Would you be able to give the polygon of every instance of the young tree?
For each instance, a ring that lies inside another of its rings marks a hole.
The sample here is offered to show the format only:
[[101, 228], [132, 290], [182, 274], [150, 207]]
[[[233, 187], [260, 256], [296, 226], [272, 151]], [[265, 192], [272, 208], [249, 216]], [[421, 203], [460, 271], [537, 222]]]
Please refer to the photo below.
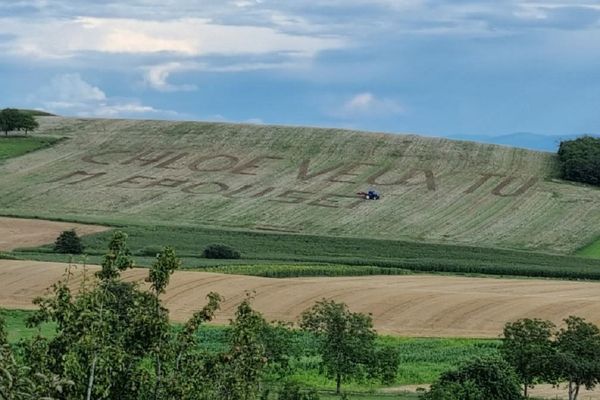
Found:
[[131, 252], [126, 243], [128, 235], [123, 232], [115, 231], [109, 245], [109, 252], [105, 255], [101, 266], [102, 268], [96, 275], [101, 279], [106, 280], [115, 279], [119, 277], [120, 272], [132, 267], [133, 267], [133, 261], [131, 257]]
[[524, 398], [528, 398], [528, 388], [533, 388], [535, 381], [551, 380], [552, 365], [555, 358], [555, 353], [552, 341], [554, 333], [555, 326], [552, 322], [538, 319], [522, 319], [515, 322], [506, 324], [504, 328], [504, 338], [502, 343], [501, 350], [503, 357], [514, 369], [523, 387]]
[[433, 384], [429, 392], [423, 397], [426, 400], [522, 400], [518, 380], [512, 368], [502, 358], [491, 357], [489, 358], [478, 358], [467, 362], [456, 370], [443, 373], [437, 382]]
[[577, 400], [581, 386], [585, 386], [588, 389], [595, 387], [600, 380], [600, 329], [595, 325], [575, 316], [571, 316], [564, 320], [566, 324], [566, 328], [562, 328], [557, 335], [556, 343], [557, 351], [556, 366], [559, 377], [568, 381], [568, 392], [569, 400]]
[[[169, 282], [170, 278], [174, 271], [180, 267], [181, 261], [177, 258], [173, 248], [167, 246], [156, 256], [156, 260], [151, 267], [149, 273], [149, 280], [151, 283], [151, 288], [154, 292], [156, 305], [156, 317], [158, 321], [164, 318], [168, 319], [166, 312], [161, 306], [159, 296], [164, 293]], [[153, 399], [158, 400], [159, 398], [160, 388], [163, 374], [162, 367], [163, 360], [166, 356], [163, 351], [163, 343], [167, 338], [159, 337], [158, 341], [154, 350], [155, 356], [155, 371], [156, 379]]]
[[365, 372], [377, 367], [372, 364], [376, 336], [370, 315], [350, 312], [345, 304], [323, 299], [315, 304], [312, 308], [307, 310], [301, 315], [300, 326], [304, 329], [316, 335], [319, 340], [319, 349], [325, 369], [330, 376], [335, 378], [336, 384], [336, 393], [340, 394], [341, 384], [345, 379], [362, 377]]
[[237, 307], [235, 318], [231, 323], [230, 350], [222, 356], [222, 370], [219, 381], [218, 398], [224, 400], [255, 400], [260, 395], [263, 370], [268, 361], [264, 345], [260, 339], [260, 335], [266, 323], [261, 314], [252, 309], [250, 302], [251, 298], [247, 298]]

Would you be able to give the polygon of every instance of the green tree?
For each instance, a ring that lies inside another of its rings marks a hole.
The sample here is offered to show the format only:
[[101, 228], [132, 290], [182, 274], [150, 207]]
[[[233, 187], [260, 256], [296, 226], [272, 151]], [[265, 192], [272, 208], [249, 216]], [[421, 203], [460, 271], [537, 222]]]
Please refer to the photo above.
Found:
[[203, 252], [203, 256], [206, 258], [215, 259], [238, 259], [241, 257], [241, 253], [233, 248], [229, 246], [221, 244], [213, 244], [206, 247]]
[[39, 124], [31, 113], [21, 113], [18, 124], [18, 129], [20, 130], [24, 130], [27, 136], [28, 132], [33, 131], [39, 127]]
[[131, 257], [131, 252], [127, 244], [127, 234], [117, 230], [109, 243], [108, 253], [104, 257], [103, 261], [101, 265], [101, 270], [96, 274], [100, 279], [107, 280], [118, 278], [120, 272], [132, 267], [133, 267], [133, 261]]
[[301, 314], [300, 326], [318, 337], [319, 349], [325, 369], [329, 376], [335, 378], [336, 384], [336, 394], [340, 393], [342, 381], [352, 378], [360, 378], [374, 368], [372, 361], [375, 348], [376, 333], [373, 329], [372, 318], [368, 315], [351, 312], [344, 303], [337, 303], [323, 299]]
[[252, 309], [250, 303], [251, 299], [247, 298], [237, 307], [235, 318], [231, 323], [230, 350], [222, 356], [222, 370], [219, 381], [218, 399], [227, 400], [253, 400], [258, 398], [261, 391], [261, 385], [264, 369], [268, 362], [265, 347], [260, 338], [261, 333], [264, 329], [266, 322], [261, 314]]
[[504, 358], [514, 369], [523, 387], [524, 398], [528, 398], [528, 388], [532, 388], [536, 381], [552, 380], [551, 372], [555, 356], [554, 346], [552, 342], [555, 326], [552, 322], [538, 319], [522, 319], [515, 322], [506, 324], [504, 328], [504, 337], [501, 348], [501, 351]]
[[596, 185], [600, 185], [600, 138], [586, 136], [571, 140], [561, 142], [558, 152], [558, 156], [562, 173], [564, 179], [591, 184]]
[[513, 369], [503, 359], [495, 357], [479, 358], [468, 361], [456, 370], [444, 372], [432, 386], [429, 392], [425, 394], [424, 400], [518, 400], [522, 399], [518, 379]]
[[586, 321], [579, 317], [571, 316], [564, 320], [566, 327], [561, 329], [556, 337], [557, 356], [555, 364], [557, 369], [558, 376], [568, 382], [568, 392], [569, 400], [577, 400], [581, 386], [585, 386], [588, 389], [594, 388], [600, 379], [600, 329], [595, 325]]
[[[164, 293], [169, 282], [170, 278], [174, 271], [180, 267], [181, 262], [177, 257], [173, 248], [167, 246], [156, 256], [156, 260], [151, 267], [149, 273], [149, 280], [151, 283], [151, 289], [154, 291], [156, 307], [155, 307], [157, 322], [168, 318], [167, 313], [165, 309], [161, 307], [159, 296]], [[155, 371], [156, 379], [153, 399], [158, 400], [163, 376], [162, 364], [168, 355], [164, 354], [163, 348], [163, 344], [167, 337], [160, 336], [154, 349], [155, 361]]]
[[84, 247], [80, 238], [77, 234], [74, 229], [68, 230], [62, 232], [57, 238], [54, 245], [54, 251], [59, 253], [74, 254], [80, 254], [84, 252]]
[[0, 130], [4, 131], [5, 135], [8, 135], [8, 132], [19, 129], [21, 118], [21, 113], [16, 109], [7, 108], [0, 111]]

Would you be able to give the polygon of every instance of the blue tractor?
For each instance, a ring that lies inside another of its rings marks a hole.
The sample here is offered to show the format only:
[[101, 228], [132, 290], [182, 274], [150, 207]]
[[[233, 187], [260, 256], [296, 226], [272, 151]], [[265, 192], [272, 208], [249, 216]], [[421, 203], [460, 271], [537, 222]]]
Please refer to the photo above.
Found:
[[366, 192], [358, 192], [357, 195], [367, 200], [378, 200], [380, 199], [380, 195], [377, 191], [373, 190], [370, 190]]

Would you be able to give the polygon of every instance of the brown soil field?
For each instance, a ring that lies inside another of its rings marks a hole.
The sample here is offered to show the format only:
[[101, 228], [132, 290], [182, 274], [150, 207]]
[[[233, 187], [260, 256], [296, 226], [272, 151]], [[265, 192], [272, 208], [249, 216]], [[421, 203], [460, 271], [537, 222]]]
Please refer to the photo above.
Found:
[[[427, 275], [276, 279], [186, 271], [176, 271], [163, 298], [174, 320], [183, 321], [205, 304], [206, 295], [212, 291], [220, 293], [226, 299], [215, 323], [226, 323], [233, 315], [236, 306], [249, 291], [254, 293], [254, 306], [270, 320], [295, 321], [302, 311], [324, 297], [347, 303], [352, 310], [372, 314], [376, 329], [382, 334], [428, 337], [499, 337], [505, 323], [522, 317], [535, 317], [549, 319], [559, 324], [563, 318], [574, 314], [600, 324], [600, 283], [546, 280], [477, 278]], [[64, 274], [66, 264], [28, 261], [0, 260], [0, 306], [11, 308], [32, 308], [31, 299], [47, 293], [47, 289]], [[132, 269], [123, 274], [127, 280], [143, 282], [148, 273], [148, 269]], [[82, 284], [83, 267], [76, 267], [71, 279], [71, 286], [76, 289]], [[88, 270], [95, 271], [99, 267], [91, 266]]]
[[75, 229], [79, 236], [105, 231], [111, 228], [95, 225], [89, 225], [65, 222], [56, 222], [44, 220], [0, 217], [0, 251], [9, 251], [19, 247], [34, 247], [54, 242], [56, 238], [62, 231], [66, 230]]

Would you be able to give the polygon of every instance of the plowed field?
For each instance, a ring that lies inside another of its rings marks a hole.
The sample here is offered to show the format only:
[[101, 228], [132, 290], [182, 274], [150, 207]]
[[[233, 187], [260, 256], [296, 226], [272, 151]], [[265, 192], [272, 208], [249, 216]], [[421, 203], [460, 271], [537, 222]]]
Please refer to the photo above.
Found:
[[[204, 305], [206, 295], [211, 291], [218, 292], [226, 298], [216, 323], [225, 323], [232, 317], [236, 306], [249, 290], [255, 293], [254, 306], [270, 320], [295, 320], [302, 311], [324, 297], [346, 302], [352, 310], [372, 313], [377, 330], [381, 333], [412, 336], [498, 337], [505, 322], [524, 317], [536, 317], [550, 319], [557, 323], [569, 315], [575, 314], [600, 324], [600, 283], [521, 279], [499, 279], [417, 275], [334, 278], [275, 279], [185, 271], [178, 271], [172, 278], [170, 286], [163, 297], [175, 320], [182, 321]], [[44, 293], [49, 286], [60, 279], [65, 269], [65, 264], [24, 261], [0, 260], [0, 306], [15, 308], [32, 308], [31, 299]], [[147, 275], [148, 269], [135, 269], [125, 272], [126, 279], [141, 282]], [[71, 284], [75, 289], [81, 285], [82, 269], [78, 268], [71, 279]], [[94, 272], [98, 267], [89, 267]]]

